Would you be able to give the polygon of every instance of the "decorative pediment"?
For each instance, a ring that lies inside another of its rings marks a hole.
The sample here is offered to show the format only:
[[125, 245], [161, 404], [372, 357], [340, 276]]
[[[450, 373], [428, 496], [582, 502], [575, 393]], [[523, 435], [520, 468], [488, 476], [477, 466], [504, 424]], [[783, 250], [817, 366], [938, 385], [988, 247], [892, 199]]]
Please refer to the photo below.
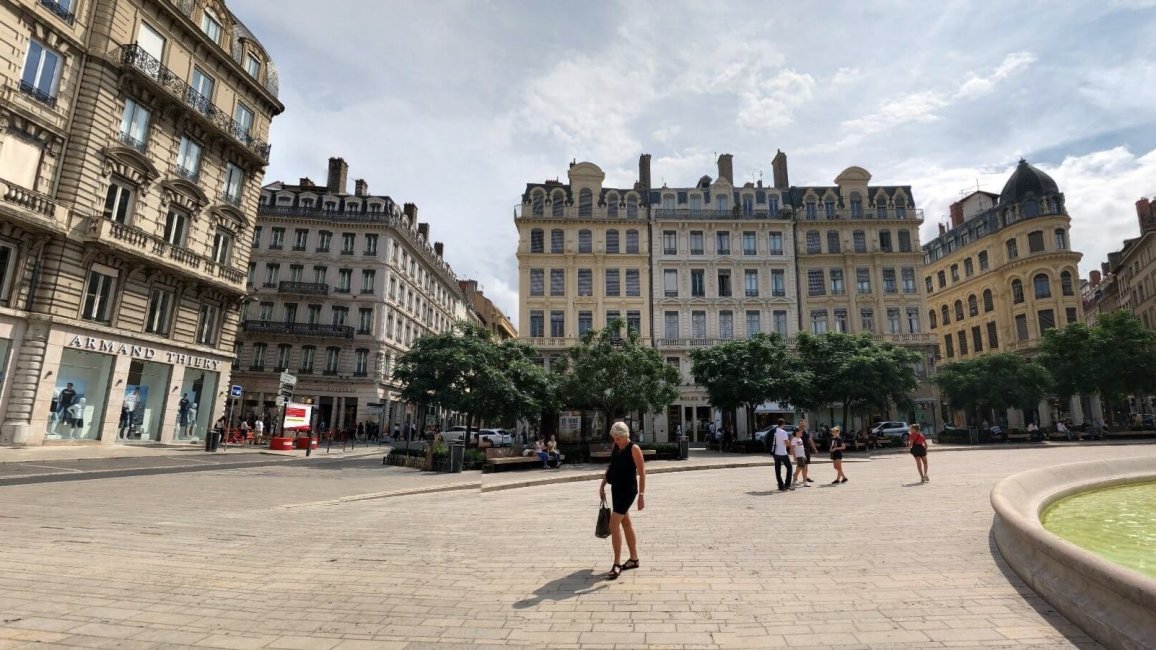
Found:
[[187, 212], [191, 217], [196, 218], [200, 212], [209, 202], [209, 198], [198, 185], [182, 179], [168, 179], [161, 183], [162, 195], [161, 202], [162, 208], [166, 210], [170, 207], [175, 207]]
[[244, 232], [248, 225], [248, 221], [245, 216], [239, 209], [232, 205], [227, 203], [216, 203], [210, 210], [213, 221], [217, 226], [231, 231], [236, 234], [240, 234]]
[[104, 153], [103, 167], [105, 174], [114, 174], [137, 185], [142, 193], [146, 191], [153, 181], [160, 177], [160, 172], [147, 157], [128, 147], [118, 146], [105, 148]]
[[0, 107], [0, 131], [11, 131], [18, 132], [21, 136], [33, 141], [43, 147], [47, 155], [56, 156], [63, 148], [64, 140], [56, 132], [49, 129], [32, 120], [28, 119], [17, 113]]

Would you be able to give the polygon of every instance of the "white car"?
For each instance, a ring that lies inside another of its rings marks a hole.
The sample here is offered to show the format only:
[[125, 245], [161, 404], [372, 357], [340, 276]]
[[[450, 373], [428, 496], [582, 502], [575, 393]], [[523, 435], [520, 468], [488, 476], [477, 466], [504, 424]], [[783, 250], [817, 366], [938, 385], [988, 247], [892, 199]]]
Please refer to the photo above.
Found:
[[[440, 434], [443, 441], [448, 443], [451, 442], [464, 442], [467, 429], [465, 426], [454, 426]], [[471, 437], [476, 436], [477, 432], [477, 429], [470, 431]]]
[[877, 437], [885, 437], [899, 441], [905, 445], [909, 437], [909, 423], [900, 421], [885, 421], [877, 424], [871, 429], [871, 433]]
[[[770, 428], [758, 431], [755, 432], [754, 437], [755, 440], [763, 442], [765, 445], [766, 443], [768, 435], [777, 427], [770, 427]], [[793, 436], [797, 427], [792, 424], [787, 424], [782, 427], [790, 436]]]
[[508, 432], [501, 429], [482, 429], [479, 431], [471, 431], [470, 434], [471, 443], [480, 446], [511, 446], [513, 443], [513, 436]]

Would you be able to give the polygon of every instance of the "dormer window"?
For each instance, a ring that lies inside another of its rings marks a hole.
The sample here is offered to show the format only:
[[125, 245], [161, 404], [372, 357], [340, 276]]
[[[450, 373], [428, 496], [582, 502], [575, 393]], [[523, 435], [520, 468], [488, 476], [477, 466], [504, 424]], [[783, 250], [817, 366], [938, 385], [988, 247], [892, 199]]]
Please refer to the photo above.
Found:
[[292, 196], [282, 195], [277, 198], [277, 204], [282, 205], [290, 205], [292, 202]]
[[201, 26], [202, 31], [212, 40], [216, 43], [220, 43], [221, 24], [220, 20], [210, 10], [206, 9], [202, 15]]
[[259, 77], [260, 69], [260, 61], [257, 57], [250, 53], [246, 55], [245, 62], [245, 70], [255, 79]]

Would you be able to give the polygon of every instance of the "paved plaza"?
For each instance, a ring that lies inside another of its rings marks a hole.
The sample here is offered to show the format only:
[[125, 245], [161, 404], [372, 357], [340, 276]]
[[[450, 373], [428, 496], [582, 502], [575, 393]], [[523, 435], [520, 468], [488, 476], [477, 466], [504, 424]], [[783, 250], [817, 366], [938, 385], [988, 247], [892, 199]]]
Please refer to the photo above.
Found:
[[[929, 484], [919, 485], [911, 458], [896, 453], [847, 464], [848, 484], [830, 487], [831, 466], [815, 466], [816, 487], [778, 494], [768, 466], [655, 474], [647, 489], [648, 509], [636, 517], [643, 566], [612, 583], [599, 579], [611, 564], [609, 542], [593, 537], [597, 482], [581, 481], [481, 492], [474, 487], [491, 476], [436, 477], [373, 462], [305, 463], [0, 487], [0, 648], [32, 647], [399, 648], [468, 647], [905, 648], [1010, 646], [1047, 648], [1098, 647], [1009, 573], [988, 539], [993, 515], [987, 497], [994, 482], [1011, 473], [1048, 464], [1142, 455], [1156, 460], [1156, 444], [1133, 444], [932, 452]], [[447, 491], [405, 495], [414, 488], [439, 488]]]

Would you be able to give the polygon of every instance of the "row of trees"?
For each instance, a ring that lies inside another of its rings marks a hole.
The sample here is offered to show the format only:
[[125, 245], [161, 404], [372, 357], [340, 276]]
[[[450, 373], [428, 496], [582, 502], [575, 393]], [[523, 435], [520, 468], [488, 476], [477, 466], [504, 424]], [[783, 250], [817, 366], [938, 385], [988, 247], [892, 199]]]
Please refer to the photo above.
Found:
[[764, 402], [773, 401], [801, 410], [812, 411], [838, 403], [842, 405], [842, 422], [848, 423], [852, 415], [887, 411], [892, 403], [903, 409], [911, 406], [918, 383], [915, 368], [922, 359], [922, 354], [889, 343], [876, 341], [870, 335], [829, 332], [821, 335], [800, 334], [793, 350], [779, 334], [757, 334], [747, 339], [729, 341], [692, 352], [692, 374], [697, 384], [705, 388], [713, 406], [723, 409], [746, 409], [748, 428], [753, 426], [755, 408]]
[[973, 414], [977, 423], [985, 418], [980, 413], [1017, 408], [1027, 411], [1033, 410], [1046, 395], [1053, 395], [1066, 403], [1072, 396], [1099, 394], [1108, 407], [1109, 425], [1116, 407], [1124, 403], [1129, 395], [1148, 395], [1156, 393], [1156, 333], [1144, 327], [1132, 312], [1122, 310], [1103, 316], [1091, 327], [1078, 323], [1047, 331], [1035, 357], [1031, 358], [1012, 353], [990, 354], [948, 365], [940, 369], [935, 380], [951, 407]]

